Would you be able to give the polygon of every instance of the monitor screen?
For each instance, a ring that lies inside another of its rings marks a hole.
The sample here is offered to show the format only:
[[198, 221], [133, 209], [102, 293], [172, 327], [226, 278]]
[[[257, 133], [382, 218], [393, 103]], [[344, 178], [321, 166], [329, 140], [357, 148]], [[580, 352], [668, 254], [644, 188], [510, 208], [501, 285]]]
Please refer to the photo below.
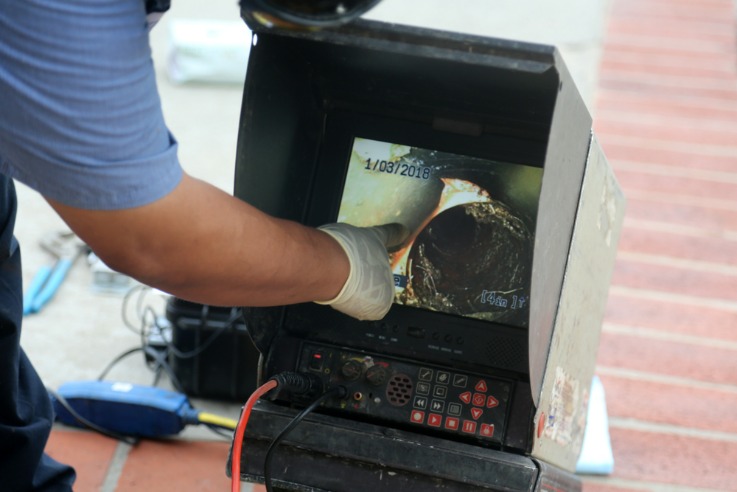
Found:
[[357, 226], [370, 226], [396, 222], [403, 224], [411, 231], [408, 240], [389, 255], [395, 279], [395, 304], [523, 327], [528, 327], [531, 273], [535, 222], [543, 172], [539, 167], [499, 162], [493, 160], [362, 138], [354, 138], [337, 220]]

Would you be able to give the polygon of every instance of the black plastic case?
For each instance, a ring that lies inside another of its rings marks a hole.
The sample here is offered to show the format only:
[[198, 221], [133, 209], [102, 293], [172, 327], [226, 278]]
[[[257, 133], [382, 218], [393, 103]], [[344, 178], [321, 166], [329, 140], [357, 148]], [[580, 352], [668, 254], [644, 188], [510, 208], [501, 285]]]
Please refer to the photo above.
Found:
[[173, 370], [186, 394], [197, 397], [233, 401], [245, 401], [256, 388], [256, 369], [259, 355], [250, 338], [240, 308], [214, 307], [193, 303], [172, 297], [167, 303], [166, 316], [172, 327], [172, 344], [176, 351], [170, 351], [170, 362]]

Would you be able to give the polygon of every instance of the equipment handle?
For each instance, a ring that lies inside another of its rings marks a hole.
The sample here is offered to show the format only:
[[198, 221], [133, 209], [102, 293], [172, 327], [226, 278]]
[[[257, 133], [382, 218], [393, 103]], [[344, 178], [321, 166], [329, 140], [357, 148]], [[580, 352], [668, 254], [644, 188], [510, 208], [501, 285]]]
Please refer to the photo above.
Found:
[[32, 312], [39, 312], [43, 307], [47, 303], [52, 299], [72, 265], [72, 261], [69, 259], [60, 259], [52, 271], [46, 283], [41, 290], [33, 300], [31, 306]]
[[51, 267], [47, 266], [42, 266], [35, 275], [24, 295], [23, 302], [23, 315], [34, 313], [33, 306], [34, 301], [44, 285], [47, 281], [52, 271]]

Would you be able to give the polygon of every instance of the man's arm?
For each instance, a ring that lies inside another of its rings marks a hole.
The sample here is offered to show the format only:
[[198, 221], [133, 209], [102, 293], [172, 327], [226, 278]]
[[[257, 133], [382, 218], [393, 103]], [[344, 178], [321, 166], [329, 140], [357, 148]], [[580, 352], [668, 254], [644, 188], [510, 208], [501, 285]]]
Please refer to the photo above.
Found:
[[102, 260], [112, 268], [129, 275], [144, 283], [183, 298], [206, 304], [263, 306], [332, 299], [339, 293], [349, 274], [349, 261], [341, 246], [325, 233], [296, 223], [274, 218], [206, 183], [186, 175], [173, 192], [158, 201], [141, 207], [111, 211], [98, 211], [75, 208], [48, 199], [51, 205], [77, 235], [89, 245]]

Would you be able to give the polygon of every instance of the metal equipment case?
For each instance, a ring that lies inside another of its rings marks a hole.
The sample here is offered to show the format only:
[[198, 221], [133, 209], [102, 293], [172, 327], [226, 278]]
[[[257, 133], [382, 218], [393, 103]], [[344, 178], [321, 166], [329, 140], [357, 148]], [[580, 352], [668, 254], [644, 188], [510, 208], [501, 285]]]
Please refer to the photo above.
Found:
[[[270, 214], [314, 226], [337, 221], [344, 202], [359, 139], [431, 152], [423, 155], [466, 156], [467, 168], [452, 171], [465, 179], [482, 168], [501, 182], [529, 175], [538, 180], [534, 195], [518, 191], [511, 181], [498, 188], [502, 198], [493, 205], [532, 203], [529, 221], [531, 252], [523, 270], [529, 294], [513, 317], [475, 317], [398, 302], [381, 322], [361, 322], [315, 304], [245, 309], [249, 332], [263, 355], [263, 378], [285, 370], [305, 371], [350, 388], [348, 400], [327, 402], [320, 411], [304, 420], [280, 447], [275, 458], [275, 483], [291, 490], [440, 490], [487, 491], [580, 490], [580, 483], [573, 473], [584, 432], [588, 395], [625, 200], [592, 132], [591, 118], [556, 48], [368, 21], [358, 21], [341, 28], [301, 32], [255, 27], [243, 102], [234, 194]], [[306, 402], [287, 398], [257, 405], [247, 430], [242, 461], [243, 479], [261, 480], [265, 448]], [[378, 198], [362, 206], [401, 212], [394, 198]], [[506, 305], [519, 299], [496, 296], [497, 291], [479, 301]]]

